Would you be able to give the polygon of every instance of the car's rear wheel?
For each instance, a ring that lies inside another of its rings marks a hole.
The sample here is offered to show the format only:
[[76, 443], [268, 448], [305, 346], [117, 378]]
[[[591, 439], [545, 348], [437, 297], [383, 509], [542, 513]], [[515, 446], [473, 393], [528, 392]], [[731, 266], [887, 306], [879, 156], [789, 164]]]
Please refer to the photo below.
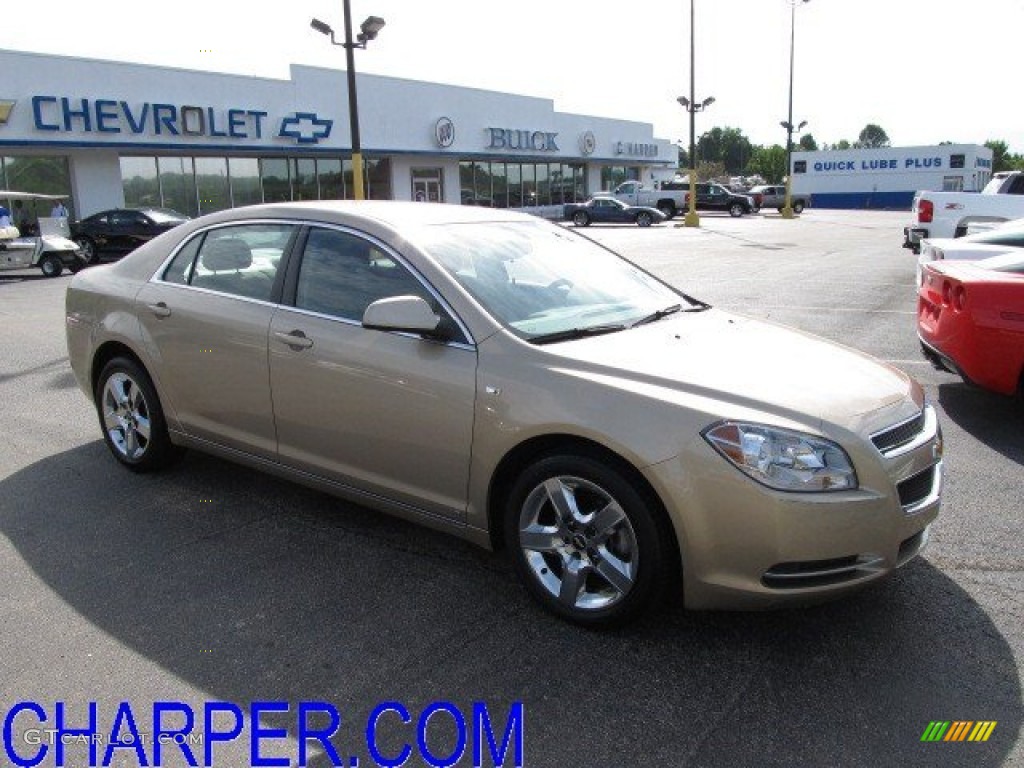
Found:
[[663, 202], [657, 206], [660, 211], [666, 216], [666, 220], [670, 220], [674, 217], [676, 213], [676, 209], [674, 205], [670, 202]]
[[86, 262], [90, 264], [94, 264], [98, 263], [99, 259], [98, 251], [94, 242], [91, 238], [84, 236], [74, 237], [74, 242], [78, 245]]
[[803, 212], [805, 206], [802, 201], [792, 201], [792, 208], [795, 214], [799, 214]]
[[622, 472], [606, 463], [590, 456], [558, 454], [543, 458], [527, 468], [514, 484], [508, 498], [505, 521], [506, 536], [517, 573], [530, 593], [549, 611], [577, 623], [590, 626], [622, 624], [663, 595], [672, 579], [675, 539], [661, 511]]
[[647, 227], [651, 226], [653, 219], [650, 213], [642, 211], [637, 216], [636, 222], [638, 226], [643, 227]]
[[590, 222], [590, 218], [587, 213], [582, 211], [577, 211], [573, 216], [573, 221], [574, 225], [584, 227], [589, 226]]
[[732, 203], [729, 208], [729, 212], [732, 217], [739, 217], [743, 216], [746, 211], [744, 206], [740, 203]]
[[159, 469], [171, 463], [181, 451], [170, 442], [164, 415], [155, 389], [148, 375], [140, 365], [127, 357], [116, 357], [105, 365], [98, 379], [95, 398], [99, 419], [105, 442], [116, 459], [131, 470], [141, 472]]
[[39, 261], [39, 266], [44, 276], [51, 278], [59, 277], [62, 273], [63, 269], [63, 265], [59, 257], [54, 255], [46, 255]]

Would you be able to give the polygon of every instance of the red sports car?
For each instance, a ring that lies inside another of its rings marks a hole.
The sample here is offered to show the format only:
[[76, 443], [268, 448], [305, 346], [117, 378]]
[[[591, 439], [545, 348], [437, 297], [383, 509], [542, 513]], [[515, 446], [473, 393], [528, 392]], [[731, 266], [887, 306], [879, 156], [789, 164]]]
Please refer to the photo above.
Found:
[[919, 290], [918, 315], [918, 333], [925, 355], [936, 364], [960, 376], [966, 381], [1003, 394], [1024, 393], [1024, 259], [1018, 254], [1007, 254], [975, 262], [937, 261], [925, 265]]

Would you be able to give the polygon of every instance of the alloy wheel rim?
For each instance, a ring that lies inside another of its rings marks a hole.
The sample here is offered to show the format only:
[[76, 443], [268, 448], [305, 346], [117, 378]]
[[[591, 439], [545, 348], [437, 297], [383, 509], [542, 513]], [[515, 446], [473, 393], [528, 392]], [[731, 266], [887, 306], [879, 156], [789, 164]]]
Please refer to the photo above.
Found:
[[149, 409], [144, 395], [138, 384], [128, 374], [118, 372], [108, 378], [104, 386], [102, 400], [103, 421], [108, 437], [119, 454], [126, 459], [134, 461], [140, 459], [145, 453], [150, 442], [151, 426]]
[[528, 494], [521, 509], [519, 524], [519, 543], [530, 571], [539, 584], [565, 608], [580, 611], [596, 611], [610, 607], [625, 598], [635, 585], [639, 560], [639, 550], [635, 532], [621, 505], [603, 488], [585, 479], [571, 476], [558, 476], [547, 479]]

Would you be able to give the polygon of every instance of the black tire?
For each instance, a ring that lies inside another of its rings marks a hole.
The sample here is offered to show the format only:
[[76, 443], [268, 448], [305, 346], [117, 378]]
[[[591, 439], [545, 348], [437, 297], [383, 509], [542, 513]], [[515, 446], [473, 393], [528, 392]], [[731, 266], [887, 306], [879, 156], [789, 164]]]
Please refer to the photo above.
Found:
[[572, 220], [575, 226], [580, 226], [585, 227], [590, 225], [590, 217], [585, 211], [578, 211], [573, 214]]
[[[675, 535], [659, 504], [636, 486], [616, 466], [589, 455], [555, 454], [539, 459], [522, 473], [511, 488], [505, 507], [505, 537], [515, 569], [527, 590], [546, 610], [584, 627], [621, 625], [661, 600], [675, 581], [677, 556]], [[555, 502], [570, 496], [574, 502], [556, 511]]]
[[651, 214], [645, 211], [642, 211], [637, 214], [636, 222], [639, 227], [649, 227], [653, 222], [653, 218]]
[[54, 255], [47, 255], [40, 258], [39, 265], [43, 275], [49, 278], [55, 278], [60, 276], [63, 271], [63, 265], [60, 258]]
[[737, 202], [730, 204], [729, 213], [732, 217], [739, 217], [743, 216], [746, 211], [745, 207], [742, 203]]
[[670, 201], [658, 203], [657, 209], [664, 214], [667, 220], [671, 220], [676, 214], [676, 210], [675, 205]]
[[117, 460], [132, 471], [145, 472], [161, 469], [173, 463], [183, 451], [171, 443], [165, 419], [159, 399], [149, 376], [139, 364], [129, 358], [117, 357], [107, 363], [99, 376], [94, 397], [101, 430], [108, 448]]
[[74, 238], [74, 242], [78, 245], [85, 259], [86, 263], [91, 264], [97, 264], [100, 260], [99, 253], [93, 240], [86, 236], [79, 236]]
[[791, 207], [795, 214], [801, 214], [805, 207], [803, 201], [796, 200], [792, 202]]

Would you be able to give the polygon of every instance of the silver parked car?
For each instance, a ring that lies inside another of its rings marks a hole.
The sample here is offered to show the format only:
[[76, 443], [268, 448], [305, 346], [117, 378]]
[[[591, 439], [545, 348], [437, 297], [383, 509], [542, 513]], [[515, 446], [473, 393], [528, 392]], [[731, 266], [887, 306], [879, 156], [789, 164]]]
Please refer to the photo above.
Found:
[[622, 622], [667, 594], [684, 595], [687, 606], [741, 608], [823, 598], [872, 582], [919, 554], [938, 511], [942, 472], [940, 429], [919, 385], [896, 369], [819, 338], [710, 308], [575, 232], [524, 214], [476, 207], [388, 202], [318, 202], [243, 207], [188, 221], [115, 263], [81, 272], [68, 286], [66, 314], [69, 354], [78, 383], [96, 407], [103, 437], [116, 460], [137, 471], [163, 468], [185, 447], [208, 451], [464, 537], [485, 547], [506, 546], [527, 589], [548, 609], [582, 624]]

